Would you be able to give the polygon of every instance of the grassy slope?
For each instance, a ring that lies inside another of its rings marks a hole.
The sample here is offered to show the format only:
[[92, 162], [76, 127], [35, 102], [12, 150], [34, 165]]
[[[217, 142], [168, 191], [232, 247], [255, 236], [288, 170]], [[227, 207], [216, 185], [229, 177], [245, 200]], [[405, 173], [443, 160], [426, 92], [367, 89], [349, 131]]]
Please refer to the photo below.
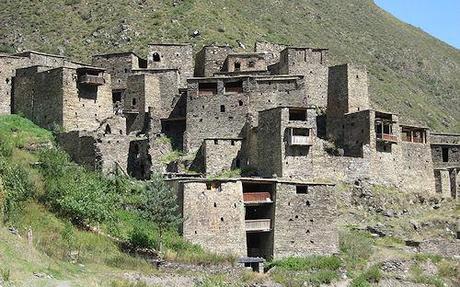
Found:
[[[64, 54], [87, 61], [91, 54], [101, 52], [133, 50], [145, 55], [147, 43], [157, 41], [190, 41], [198, 47], [211, 42], [235, 44], [238, 39], [250, 47], [256, 39], [292, 44], [329, 47], [331, 51], [331, 64], [353, 62], [367, 65], [370, 71], [371, 95], [374, 107], [399, 112], [403, 118], [411, 118], [439, 130], [460, 131], [460, 51], [430, 36], [419, 29], [401, 22], [379, 8], [370, 0], [335, 1], [275, 0], [255, 0], [251, 1], [235, 0], [218, 1], [212, 0], [186, 0], [174, 8], [171, 0], [156, 1], [152, 0], [125, 1], [121, 0], [49, 0], [28, 2], [8, 0], [0, 2], [0, 45], [4, 50], [33, 49]], [[189, 35], [195, 28], [201, 32], [201, 36], [192, 40]]]

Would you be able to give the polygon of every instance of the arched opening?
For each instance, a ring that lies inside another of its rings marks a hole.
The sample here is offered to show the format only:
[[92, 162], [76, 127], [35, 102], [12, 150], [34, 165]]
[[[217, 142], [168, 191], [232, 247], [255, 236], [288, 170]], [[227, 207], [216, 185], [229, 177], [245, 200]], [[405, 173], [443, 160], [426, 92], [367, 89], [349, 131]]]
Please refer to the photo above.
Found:
[[107, 123], [105, 130], [105, 134], [111, 134], [111, 129], [109, 125]]
[[161, 61], [161, 57], [160, 57], [159, 53], [155, 52], [152, 54], [152, 58], [154, 62], [159, 62]]

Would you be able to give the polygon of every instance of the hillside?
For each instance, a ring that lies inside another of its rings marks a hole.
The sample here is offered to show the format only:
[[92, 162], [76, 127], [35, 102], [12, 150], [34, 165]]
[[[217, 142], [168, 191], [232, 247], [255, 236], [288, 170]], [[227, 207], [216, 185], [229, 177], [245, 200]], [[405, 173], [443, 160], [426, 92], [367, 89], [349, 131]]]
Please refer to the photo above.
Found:
[[[339, 218], [340, 253], [330, 256], [291, 257], [266, 263], [273, 268], [267, 274], [258, 274], [235, 268], [233, 255], [223, 256], [207, 252], [199, 246], [188, 243], [172, 227], [160, 235], [158, 222], [145, 218], [146, 196], [153, 197], [151, 190], [142, 188], [145, 184], [120, 177], [105, 177], [100, 174], [86, 170], [69, 161], [68, 157], [54, 146], [52, 133], [17, 115], [0, 116], [0, 286], [105, 286], [109, 287], [182, 286], [208, 287], [305, 286], [306, 281], [311, 286], [412, 286], [459, 286], [460, 259], [451, 256], [458, 245], [455, 239], [456, 222], [460, 217], [460, 207], [455, 200], [443, 199], [436, 195], [412, 194], [381, 186], [365, 186], [359, 187], [342, 184], [336, 186]], [[161, 253], [165, 263], [159, 270], [151, 264], [151, 258]], [[162, 204], [150, 202], [157, 213], [162, 208]], [[149, 248], [149, 256], [133, 247]], [[153, 185], [161, 184], [152, 180]], [[415, 242], [420, 246], [413, 248]]]
[[[367, 65], [370, 72], [372, 106], [399, 112], [403, 120], [411, 118], [440, 131], [460, 131], [460, 51], [434, 38], [417, 28], [401, 22], [375, 5], [371, 0], [327, 1], [307, 0], [256, 0], [252, 1], [232, 0], [221, 1], [205, 0], [168, 0], [158, 1], [150, 0], [112, 1], [80, 0], [48, 0], [27, 2], [7, 0], [0, 2], [0, 50], [11, 52], [30, 49], [62, 54], [89, 62], [91, 54], [107, 52], [133, 50], [145, 56], [147, 43], [159, 41], [185, 41], [193, 43], [198, 50], [203, 44], [216, 43], [238, 46], [236, 41], [241, 40], [249, 50], [257, 39], [281, 43], [326, 47], [330, 48], [331, 64], [353, 62]], [[193, 38], [189, 35], [196, 29], [201, 35]]]

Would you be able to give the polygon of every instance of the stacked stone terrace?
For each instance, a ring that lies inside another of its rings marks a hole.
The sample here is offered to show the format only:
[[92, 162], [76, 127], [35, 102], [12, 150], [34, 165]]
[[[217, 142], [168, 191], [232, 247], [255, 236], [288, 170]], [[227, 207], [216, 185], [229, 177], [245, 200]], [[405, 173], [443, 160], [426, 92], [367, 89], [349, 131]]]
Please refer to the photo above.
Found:
[[[337, 232], [333, 224], [336, 214], [332, 188], [338, 182], [382, 184], [403, 190], [430, 193], [438, 192], [444, 196], [457, 198], [460, 190], [458, 176], [460, 169], [460, 135], [432, 133], [428, 128], [400, 122], [398, 115], [373, 108], [369, 100], [367, 71], [365, 67], [353, 64], [328, 66], [328, 49], [290, 46], [257, 41], [253, 52], [237, 51], [228, 46], [205, 45], [194, 57], [192, 45], [172, 43], [150, 44], [146, 60], [131, 52], [94, 55], [91, 65], [74, 62], [62, 57], [32, 51], [13, 55], [0, 55], [0, 114], [20, 113], [41, 126], [56, 131], [59, 142], [75, 161], [89, 168], [111, 173], [120, 171], [136, 178], [148, 180], [152, 172], [163, 173], [177, 190], [185, 220], [181, 230], [186, 238], [217, 252], [228, 252], [244, 256], [268, 258], [307, 254], [330, 254], [337, 251]], [[241, 177], [217, 180], [209, 179], [231, 170], [241, 171]], [[175, 149], [187, 155], [168, 163], [162, 159]]]

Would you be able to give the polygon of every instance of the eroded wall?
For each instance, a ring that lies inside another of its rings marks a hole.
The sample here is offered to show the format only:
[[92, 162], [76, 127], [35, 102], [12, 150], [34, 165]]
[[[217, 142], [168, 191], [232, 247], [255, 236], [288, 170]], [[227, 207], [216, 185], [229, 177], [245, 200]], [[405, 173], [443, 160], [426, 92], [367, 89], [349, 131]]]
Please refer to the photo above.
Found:
[[212, 187], [210, 182], [184, 182], [181, 193], [183, 209], [182, 210], [184, 219], [182, 229], [184, 238], [192, 243], [199, 244], [207, 250], [220, 254], [232, 254], [240, 256], [246, 256], [247, 252], [246, 243], [245, 220], [245, 210], [243, 200], [242, 187], [241, 182], [237, 181], [220, 182], [220, 187]]
[[291, 184], [277, 183], [276, 192], [276, 205], [274, 223], [274, 258], [279, 258], [291, 256], [326, 255], [338, 252], [338, 231], [335, 223], [337, 216], [336, 201], [333, 195], [333, 187], [329, 186], [317, 186], [313, 185], [307, 186], [307, 193], [296, 193], [296, 184]]

